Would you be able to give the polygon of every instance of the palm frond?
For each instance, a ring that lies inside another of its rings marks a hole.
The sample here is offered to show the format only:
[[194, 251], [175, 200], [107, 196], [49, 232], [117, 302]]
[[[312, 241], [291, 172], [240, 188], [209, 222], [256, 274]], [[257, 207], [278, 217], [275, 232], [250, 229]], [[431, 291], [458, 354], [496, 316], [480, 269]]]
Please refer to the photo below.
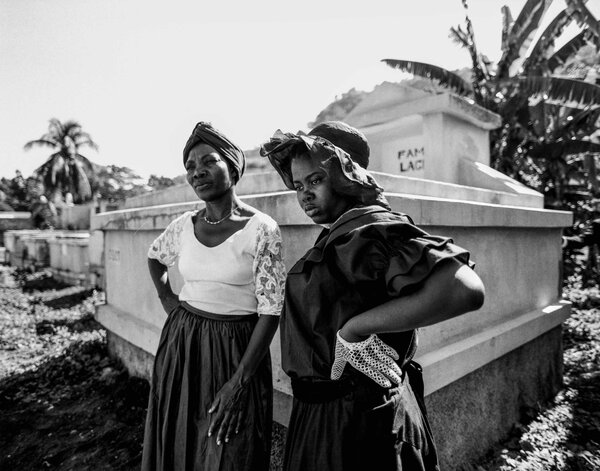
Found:
[[56, 142], [49, 139], [44, 138], [40, 138], [40, 139], [33, 140], [28, 142], [24, 145], [24, 150], [28, 150], [36, 146], [46, 146], [55, 148], [60, 145]]
[[564, 160], [565, 156], [585, 153], [600, 153], [600, 144], [597, 144], [590, 141], [578, 140], [565, 140], [539, 144], [531, 148], [529, 152], [529, 156], [535, 159], [560, 160]]
[[63, 134], [66, 136], [70, 136], [71, 138], [75, 138], [81, 131], [82, 127], [81, 126], [78, 122], [71, 120], [64, 122], [63, 125]]
[[509, 33], [511, 29], [514, 22], [512, 17], [511, 12], [509, 7], [505, 5], [501, 8], [502, 18], [502, 30], [501, 47], [502, 51], [506, 51], [508, 48], [508, 43]]
[[75, 139], [75, 145], [78, 147], [86, 145], [97, 151], [98, 151], [99, 147], [92, 139], [90, 135], [87, 133], [81, 132]]
[[51, 191], [59, 185], [60, 176], [59, 175], [60, 168], [64, 161], [59, 151], [58, 153], [53, 154], [46, 160], [47, 161], [34, 171], [34, 175], [35, 175], [41, 178], [45, 188], [49, 191]]
[[52, 118], [49, 120], [49, 124], [48, 128], [50, 132], [51, 135], [56, 136], [60, 136], [64, 133], [63, 129], [63, 125], [60, 120], [56, 118]]
[[531, 76], [518, 79], [521, 89], [527, 93], [532, 97], [542, 97], [548, 103], [580, 109], [588, 107], [594, 109], [600, 107], [600, 86], [577, 80], [554, 77], [547, 77]]
[[553, 0], [528, 0], [513, 23], [506, 40], [506, 47], [498, 63], [498, 68], [497, 73], [499, 77], [505, 77], [513, 75], [515, 71], [515, 67], [514, 63], [520, 58], [524, 57], [544, 15]]
[[[585, 5], [585, 0], [565, 0], [567, 5], [567, 12], [574, 17], [575, 21], [581, 26], [587, 26], [593, 33], [596, 38], [600, 38], [600, 23]], [[598, 45], [598, 40], [596, 42]]]
[[572, 18], [565, 9], [558, 14], [546, 28], [539, 38], [523, 64], [523, 68], [525, 72], [537, 66], [541, 62], [549, 57], [549, 52], [554, 46], [555, 39], [560, 36], [562, 32], [572, 21]]
[[550, 72], [552, 72], [559, 66], [563, 65], [583, 47], [587, 44], [587, 37], [588, 35], [585, 30], [570, 40], [551, 56], [548, 60], [547, 65]]
[[75, 160], [69, 167], [72, 175], [71, 182], [74, 185], [71, 192], [76, 199], [78, 196], [82, 203], [83, 202], [89, 200], [91, 197], [91, 187], [89, 179], [80, 161]]
[[587, 108], [573, 115], [569, 114], [568, 119], [564, 120], [562, 125], [557, 127], [553, 132], [553, 135], [557, 138], [564, 136], [572, 135], [575, 133], [583, 133], [587, 135], [592, 134], [596, 128], [596, 124], [600, 118], [600, 108]]
[[449, 38], [458, 45], [465, 48], [469, 48], [469, 41], [466, 33], [462, 29], [459, 24], [459, 26], [450, 28]]
[[89, 174], [93, 174], [95, 173], [94, 164], [86, 157], [80, 154], [75, 154], [75, 159], [83, 164], [83, 166], [91, 173]]
[[408, 73], [432, 80], [436, 80], [439, 84], [448, 88], [460, 95], [468, 95], [472, 90], [472, 85], [456, 74], [440, 67], [430, 64], [413, 61], [390, 59], [383, 59], [382, 62], [386, 63], [390, 67], [398, 69]]

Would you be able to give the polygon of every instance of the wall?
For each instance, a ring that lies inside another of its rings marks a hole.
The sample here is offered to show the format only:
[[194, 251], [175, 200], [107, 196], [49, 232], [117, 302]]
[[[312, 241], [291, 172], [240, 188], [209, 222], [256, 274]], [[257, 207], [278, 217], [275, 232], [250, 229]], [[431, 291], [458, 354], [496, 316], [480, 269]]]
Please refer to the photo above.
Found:
[[74, 284], [86, 284], [89, 277], [90, 262], [89, 247], [89, 234], [69, 235], [66, 234], [48, 241], [49, 255], [49, 265], [54, 277], [67, 283]]
[[57, 208], [58, 215], [57, 218], [57, 229], [76, 230], [82, 230], [89, 229], [90, 225], [90, 218], [95, 206], [94, 202], [87, 204], [68, 206], [62, 206]]

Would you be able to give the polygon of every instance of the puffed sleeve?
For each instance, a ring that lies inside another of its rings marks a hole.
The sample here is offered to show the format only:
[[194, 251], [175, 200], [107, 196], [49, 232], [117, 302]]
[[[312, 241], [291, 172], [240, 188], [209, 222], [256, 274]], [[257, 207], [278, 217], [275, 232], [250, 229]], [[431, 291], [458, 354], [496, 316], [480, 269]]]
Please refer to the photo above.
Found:
[[452, 238], [426, 234], [406, 240], [391, 240], [385, 249], [389, 251], [387, 255], [389, 261], [385, 270], [385, 280], [388, 294], [392, 296], [398, 296], [416, 287], [426, 279], [440, 262], [449, 259], [454, 259], [473, 268], [475, 264], [470, 261], [470, 252], [454, 244]]
[[167, 227], [154, 241], [151, 245], [148, 251], [148, 258], [155, 259], [168, 267], [173, 266], [180, 252], [181, 244], [181, 236], [185, 222], [194, 212], [186, 212], [171, 222]]
[[346, 242], [346, 247], [339, 251], [348, 255], [339, 259], [345, 273], [351, 273], [356, 281], [367, 281], [382, 284], [388, 295], [394, 297], [407, 294], [419, 288], [420, 284], [428, 277], [439, 263], [448, 259], [455, 259], [471, 267], [475, 266], [470, 260], [470, 255], [468, 251], [454, 244], [451, 238], [429, 234], [412, 224], [404, 221], [391, 224], [374, 224], [360, 231]]
[[253, 266], [255, 286], [255, 293], [258, 304], [257, 311], [258, 315], [280, 315], [282, 309], [283, 303], [286, 272], [282, 257], [281, 238], [281, 234], [278, 225], [272, 220], [261, 221], [258, 228], [256, 253]]

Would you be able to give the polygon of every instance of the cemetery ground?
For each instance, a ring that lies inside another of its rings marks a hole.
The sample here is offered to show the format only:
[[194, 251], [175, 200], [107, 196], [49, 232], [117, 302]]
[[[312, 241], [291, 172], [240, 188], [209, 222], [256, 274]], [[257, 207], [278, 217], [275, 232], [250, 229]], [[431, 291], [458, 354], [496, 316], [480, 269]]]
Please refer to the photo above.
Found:
[[[103, 301], [103, 293], [62, 285], [43, 273], [18, 272], [8, 267], [0, 267], [0, 470], [139, 470], [148, 387], [145, 380], [130, 377], [121, 365], [107, 354], [105, 331], [93, 320], [94, 306]], [[565, 297], [574, 303], [572, 314], [565, 324], [563, 334], [565, 371], [563, 388], [552, 402], [524, 412], [525, 421], [515, 427], [509, 438], [486, 456], [485, 460], [467, 467], [468, 471], [541, 470], [600, 470], [600, 293], [597, 286], [583, 287], [579, 276], [575, 275], [566, 280]], [[284, 429], [276, 425], [273, 444], [272, 470], [280, 469]]]

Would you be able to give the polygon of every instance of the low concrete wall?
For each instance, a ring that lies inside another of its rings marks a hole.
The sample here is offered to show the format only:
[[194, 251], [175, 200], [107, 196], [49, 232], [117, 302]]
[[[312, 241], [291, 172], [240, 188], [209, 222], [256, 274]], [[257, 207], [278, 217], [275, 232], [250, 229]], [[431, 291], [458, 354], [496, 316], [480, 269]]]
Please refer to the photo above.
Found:
[[106, 289], [105, 282], [105, 271], [104, 266], [105, 262], [104, 251], [104, 233], [101, 231], [93, 231], [90, 233], [89, 244], [89, 268], [88, 273], [90, 286], [104, 290]]
[[524, 411], [538, 408], [542, 402], [549, 400], [557, 393], [562, 383], [562, 329], [557, 326], [493, 361], [426, 397], [426, 403], [443, 471], [461, 471], [463, 464], [473, 462], [507, 436], [507, 431], [522, 420]]
[[57, 219], [57, 228], [67, 230], [88, 230], [90, 227], [90, 223], [91, 215], [94, 210], [95, 204], [93, 203], [89, 203], [87, 204], [57, 207], [58, 214]]
[[56, 236], [42, 233], [40, 234], [32, 234], [23, 236], [21, 240], [24, 247], [24, 254], [22, 260], [25, 265], [30, 265], [39, 268], [47, 267], [49, 264], [49, 250], [48, 245], [49, 239], [53, 238]]
[[8, 262], [12, 265], [20, 268], [32, 266], [39, 268], [48, 266], [49, 257], [48, 252], [47, 241], [57, 236], [57, 232], [50, 230], [35, 230], [25, 230], [5, 231], [4, 236], [5, 245], [8, 255]]
[[[390, 174], [379, 172], [371, 172], [381, 186], [389, 193], [417, 196], [423, 196], [513, 206], [521, 206], [539, 208], [543, 207], [543, 196], [496, 171], [488, 167], [470, 162], [464, 162], [464, 172], [470, 172], [474, 174], [470, 179], [479, 185], [469, 186]], [[196, 201], [197, 197], [189, 184], [185, 183], [161, 190], [129, 198], [124, 202], [123, 209], [157, 206], [178, 203]], [[237, 187], [237, 193], [241, 195], [260, 194], [288, 191], [276, 172], [270, 171], [250, 175], [241, 180]]]
[[[37, 268], [50, 267], [56, 269], [56, 272], [65, 271], [65, 282], [78, 282], [82, 279], [88, 279], [89, 263], [88, 247], [89, 231], [72, 231], [36, 230], [24, 230], [6, 231], [3, 238], [7, 255], [7, 261], [12, 265], [20, 268], [33, 266]], [[71, 272], [73, 276], [67, 276]]]
[[33, 229], [33, 226], [30, 212], [10, 211], [0, 212], [0, 240], [3, 240], [3, 235], [5, 231], [16, 230]]
[[90, 256], [89, 255], [89, 234], [64, 234], [48, 241], [49, 253], [49, 265], [54, 277], [68, 284], [76, 284], [87, 285], [89, 281]]

